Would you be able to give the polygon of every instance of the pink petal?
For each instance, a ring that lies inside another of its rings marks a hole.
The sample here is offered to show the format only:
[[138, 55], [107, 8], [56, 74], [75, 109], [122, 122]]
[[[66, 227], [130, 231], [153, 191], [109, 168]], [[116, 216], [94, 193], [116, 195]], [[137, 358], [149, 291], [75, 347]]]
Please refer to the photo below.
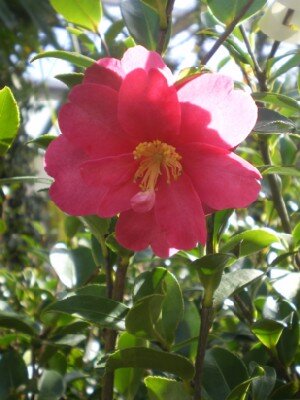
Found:
[[82, 149], [95, 158], [104, 157], [132, 151], [136, 147], [124, 133], [118, 123], [117, 118], [117, 110], [118, 96], [117, 92], [108, 87], [92, 84], [83, 84], [75, 87], [71, 92], [69, 97], [70, 103], [65, 104], [60, 111], [59, 116], [59, 122], [62, 133], [78, 148]]
[[130, 48], [125, 52], [121, 62], [124, 71], [127, 74], [136, 69], [139, 68], [143, 69], [148, 72], [152, 69], [158, 69], [166, 78], [169, 84], [172, 85], [174, 80], [172, 73], [168, 67], [167, 67], [162, 58], [159, 54], [153, 51], [149, 51], [141, 46], [137, 46]]
[[117, 59], [113, 58], [103, 58], [99, 60], [98, 59], [97, 63], [86, 69], [84, 79], [84, 83], [91, 83], [98, 84], [110, 87], [115, 90], [119, 90], [124, 76], [126, 76], [122, 68], [121, 61]]
[[154, 211], [152, 210], [146, 213], [137, 213], [131, 210], [121, 213], [116, 226], [116, 237], [119, 243], [125, 247], [134, 251], [140, 251], [145, 249], [150, 245], [151, 245], [155, 254], [163, 258], [168, 258], [171, 254], [173, 249], [171, 249], [167, 241], [164, 233], [158, 226], [155, 220]]
[[80, 150], [76, 148], [61, 134], [58, 138], [51, 142], [46, 152], [45, 159], [45, 169], [49, 175], [55, 178], [55, 181], [52, 185], [49, 192], [51, 199], [65, 212], [72, 215], [88, 215], [96, 213], [98, 204], [104, 192], [103, 188], [96, 187], [94, 188], [85, 184], [81, 177], [79, 165], [87, 159], [87, 156]]
[[157, 222], [166, 235], [169, 244], [174, 248], [187, 250], [195, 247], [198, 242], [205, 244], [206, 240], [206, 228], [205, 219], [200, 200], [188, 176], [184, 173], [176, 180], [168, 184], [166, 179], [161, 179], [159, 183], [156, 195], [155, 210], [155, 214]]
[[[234, 90], [233, 82], [231, 78], [217, 74], [204, 74], [186, 83], [178, 92], [179, 101], [182, 103], [182, 120], [181, 133], [188, 138], [190, 135], [194, 138], [188, 141], [195, 141], [195, 136], [199, 135], [197, 141], [227, 148], [233, 148], [243, 141], [249, 134], [254, 126], [257, 118], [257, 107], [249, 94], [240, 90]], [[197, 112], [196, 106], [200, 108]]]
[[133, 210], [137, 212], [141, 212], [144, 213], [150, 211], [153, 207], [155, 203], [155, 191], [153, 190], [148, 190], [143, 192], [141, 191], [135, 194], [131, 199], [131, 205]]
[[128, 134], [145, 141], [150, 140], [159, 139], [163, 141], [169, 136], [173, 136], [177, 134], [179, 130], [180, 120], [180, 109], [177, 97], [177, 93], [174, 87], [168, 87], [166, 80], [160, 72], [154, 69], [150, 70], [148, 75], [143, 69], [137, 69], [129, 74], [124, 80], [119, 93], [119, 107], [118, 111], [119, 121]]
[[260, 182], [261, 176], [258, 170], [246, 161], [231, 152], [213, 146], [197, 143], [182, 146], [179, 151], [182, 156], [182, 163], [184, 171], [189, 175], [198, 194], [202, 202], [206, 204], [210, 209], [219, 210], [229, 208], [235, 208], [246, 207], [257, 199], [260, 188]]
[[96, 185], [100, 186], [113, 187], [130, 180], [133, 182], [134, 178], [134, 174], [136, 169], [136, 163], [133, 157], [133, 153], [129, 154], [123, 154], [118, 156], [108, 157], [100, 159], [87, 161], [81, 164], [80, 168], [82, 177], [86, 184], [94, 186]]

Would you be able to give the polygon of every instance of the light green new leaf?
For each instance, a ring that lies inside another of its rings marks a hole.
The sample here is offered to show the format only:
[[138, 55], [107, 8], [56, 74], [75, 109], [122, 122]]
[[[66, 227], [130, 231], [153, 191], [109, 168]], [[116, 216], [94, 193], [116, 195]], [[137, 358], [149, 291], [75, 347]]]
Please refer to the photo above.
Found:
[[191, 396], [187, 392], [185, 388], [182, 383], [174, 380], [161, 377], [152, 376], [148, 376], [144, 381], [147, 388], [150, 400], [191, 400]]
[[277, 93], [267, 92], [257, 92], [252, 94], [252, 97], [256, 100], [276, 106], [276, 107], [288, 109], [293, 112], [299, 113], [300, 111], [300, 105], [295, 99], [285, 95]]
[[190, 380], [194, 375], [194, 368], [192, 363], [186, 358], [176, 354], [152, 349], [143, 347], [136, 347], [132, 348], [129, 348], [116, 351], [108, 358], [106, 365], [106, 371], [114, 371], [115, 369], [132, 367], [135, 368], [152, 369], [171, 373], [185, 380]]
[[300, 177], [300, 170], [296, 169], [295, 167], [281, 166], [269, 166], [262, 170], [262, 174], [264, 175], [275, 174], [281, 175], [290, 176]]
[[251, 328], [252, 331], [260, 341], [263, 344], [270, 349], [274, 349], [279, 340], [285, 326], [284, 324], [278, 321], [273, 320], [269, 319], [261, 319], [254, 323]]
[[20, 119], [19, 114], [19, 110], [17, 104], [11, 91], [8, 87], [4, 87], [0, 92], [0, 156], [4, 155], [12, 144], [16, 136], [19, 127]]
[[[249, 0], [207, 0], [207, 3], [211, 11], [216, 18], [220, 21], [226, 25], [228, 25], [238, 16], [241, 11], [245, 6]], [[250, 7], [241, 20], [244, 20], [250, 17], [261, 9], [267, 2], [267, 0], [254, 0], [253, 4]]]
[[72, 64], [76, 66], [86, 68], [94, 64], [96, 61], [91, 58], [75, 52], [70, 52], [61, 50], [58, 50], [54, 51], [48, 51], [37, 54], [31, 61], [32, 62], [38, 59], [47, 58], [55, 58], [70, 62]]
[[50, 0], [51, 4], [58, 13], [62, 14], [65, 19], [69, 22], [82, 26], [96, 33], [102, 16], [101, 0]]

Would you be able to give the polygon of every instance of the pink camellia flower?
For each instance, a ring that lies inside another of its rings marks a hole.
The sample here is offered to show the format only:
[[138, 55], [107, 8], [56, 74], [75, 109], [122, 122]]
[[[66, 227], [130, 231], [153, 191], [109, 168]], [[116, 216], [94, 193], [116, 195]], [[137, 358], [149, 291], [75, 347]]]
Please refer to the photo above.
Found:
[[217, 74], [204, 74], [176, 86], [171, 72], [158, 53], [148, 51], [139, 45], [126, 51], [122, 59], [104, 58], [86, 70], [83, 83], [71, 89], [68, 103], [63, 106], [59, 115], [59, 122], [62, 134], [50, 144], [46, 153], [46, 172], [56, 179], [50, 189], [50, 197], [66, 213], [78, 216], [96, 214], [102, 217], [112, 217], [120, 213], [116, 227], [116, 236], [120, 244], [136, 252], [150, 246], [159, 257], [168, 257], [173, 249], [191, 249], [199, 242], [205, 245], [206, 237], [205, 215], [217, 210], [246, 207], [258, 197], [261, 176], [257, 169], [233, 153], [233, 148], [246, 138], [255, 124], [257, 117], [257, 108], [250, 95], [234, 88], [231, 78]]

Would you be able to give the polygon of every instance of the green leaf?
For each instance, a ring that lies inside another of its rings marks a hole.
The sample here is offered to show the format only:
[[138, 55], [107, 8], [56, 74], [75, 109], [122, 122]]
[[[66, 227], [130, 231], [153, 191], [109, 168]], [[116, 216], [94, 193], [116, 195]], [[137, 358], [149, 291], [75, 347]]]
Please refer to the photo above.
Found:
[[157, 331], [156, 324], [161, 313], [163, 301], [164, 301], [164, 295], [157, 294], [153, 294], [143, 298], [137, 301], [134, 305], [129, 311], [126, 317], [126, 330], [130, 333], [143, 338], [156, 340], [164, 344], [165, 342], [163, 338], [161, 338], [159, 332]]
[[250, 389], [252, 381], [256, 378], [251, 378], [246, 381], [240, 384], [232, 390], [230, 394], [226, 397], [226, 400], [247, 400], [250, 393]]
[[140, 0], [123, 0], [121, 3], [121, 12], [127, 28], [130, 33], [133, 37], [137, 44], [141, 44], [150, 50], [156, 50], [159, 31], [159, 27], [160, 23], [158, 14]]
[[70, 88], [82, 83], [84, 75], [83, 73], [70, 73], [66, 74], [60, 74], [55, 76], [55, 78], [59, 80], [65, 84]]
[[260, 229], [254, 229], [245, 231], [241, 233], [235, 235], [225, 243], [221, 249], [221, 253], [228, 252], [233, 252], [238, 258], [247, 256], [257, 252], [271, 245], [272, 243], [279, 242], [278, 236], [272, 231], [266, 228], [262, 228]]
[[148, 391], [149, 399], [152, 400], [191, 400], [191, 396], [187, 392], [184, 386], [181, 382], [161, 377], [152, 376], [148, 376], [144, 381]]
[[106, 371], [113, 371], [119, 368], [126, 368], [130, 367], [148, 369], [152, 369], [173, 374], [185, 380], [190, 380], [194, 375], [194, 368], [192, 363], [187, 359], [179, 355], [142, 347], [137, 347], [115, 351], [108, 359], [106, 365]]
[[196, 269], [198, 273], [201, 282], [204, 288], [210, 292], [214, 292], [220, 284], [223, 271], [227, 264], [235, 258], [232, 254], [224, 254], [218, 253], [220, 254], [213, 254], [207, 255], [193, 262], [192, 264]]
[[290, 176], [300, 177], [300, 170], [297, 169], [293, 167], [283, 166], [264, 166], [261, 172], [262, 172], [262, 175], [277, 174], [279, 175]]
[[0, 179], [0, 186], [3, 185], [21, 183], [30, 183], [28, 184], [41, 183], [47, 185], [51, 185], [51, 183], [53, 183], [52, 179], [36, 177], [34, 176], [18, 176], [20, 177], [4, 178]]
[[4, 87], [0, 92], [0, 156], [3, 156], [11, 146], [17, 134], [20, 122], [19, 110], [17, 104], [11, 91], [9, 87]]
[[65, 384], [63, 378], [61, 374], [54, 370], [45, 370], [39, 380], [38, 385], [39, 393], [36, 400], [59, 400], [64, 395], [65, 389]]
[[10, 399], [10, 395], [15, 391], [22, 385], [26, 385], [28, 381], [28, 375], [27, 368], [22, 357], [15, 350], [11, 349], [1, 354], [0, 355], [0, 399], [7, 400], [5, 399]]
[[69, 22], [82, 26], [94, 32], [98, 33], [98, 26], [100, 22], [102, 14], [101, 1], [99, 0], [50, 0], [51, 4], [58, 13], [62, 14], [65, 19]]
[[256, 124], [253, 129], [254, 132], [261, 134], [273, 134], [290, 133], [296, 131], [295, 123], [277, 112], [266, 108], [258, 108], [258, 118]]
[[[221, 22], [228, 26], [242, 10], [245, 6], [249, 0], [226, 0], [224, 3], [224, 0], [207, 0], [207, 3], [211, 11], [216, 18]], [[250, 7], [243, 17], [242, 21], [250, 17], [261, 9], [267, 2], [267, 0], [254, 0], [253, 4]]]
[[251, 387], [252, 385], [252, 400], [265, 400], [269, 398], [268, 396], [270, 395], [275, 385], [276, 379], [276, 372], [273, 367], [265, 366], [263, 367], [259, 367], [264, 369], [264, 375], [255, 377], [255, 378], [252, 382]]
[[76, 66], [85, 68], [89, 67], [95, 63], [96, 61], [91, 58], [88, 57], [75, 52], [70, 52], [61, 50], [57, 50], [55, 51], [49, 51], [40, 53], [35, 56], [31, 61], [32, 62], [39, 59], [46, 58], [54, 58], [63, 60], [67, 61]]
[[[133, 400], [136, 393], [140, 385], [141, 380], [144, 373], [142, 369], [136, 368], [120, 368], [115, 371], [114, 376], [114, 383], [117, 390], [120, 393], [128, 400]], [[118, 340], [117, 349], [119, 350], [127, 348], [137, 347], [143, 345], [144, 340], [136, 337], [124, 331], [120, 336]]]
[[206, 351], [203, 374], [203, 387], [212, 400], [216, 400], [225, 399], [235, 387], [247, 380], [249, 378], [246, 367], [240, 358], [238, 358], [234, 353], [222, 348], [216, 347]]
[[51, 265], [55, 271], [61, 281], [66, 287], [71, 288], [76, 286], [80, 286], [86, 283], [90, 277], [98, 271], [98, 268], [95, 264], [92, 255], [91, 251], [86, 247], [79, 247], [75, 249], [70, 250], [63, 246], [57, 245], [51, 250], [50, 255], [50, 261]]
[[30, 322], [26, 320], [25, 316], [23, 317], [19, 314], [11, 312], [1, 311], [0, 312], [0, 327], [5, 328], [12, 329], [18, 332], [21, 332], [32, 336], [36, 334], [37, 333], [35, 329], [31, 323]]
[[221, 281], [220, 285], [214, 294], [214, 306], [217, 307], [221, 305], [223, 301], [242, 289], [252, 283], [262, 278], [264, 274], [263, 272], [255, 269], [240, 269], [224, 274]]
[[125, 317], [129, 308], [122, 303], [109, 299], [96, 296], [80, 295], [75, 295], [60, 301], [55, 302], [49, 305], [44, 311], [44, 313], [52, 312], [56, 312], [75, 315], [84, 320], [101, 326], [102, 327], [108, 327], [114, 329], [125, 329]]
[[105, 218], [101, 218], [95, 215], [92, 215], [88, 216], [80, 217], [80, 218], [89, 229], [94, 236], [101, 242], [102, 239], [104, 235], [108, 232], [111, 220], [112, 219]]
[[66, 236], [70, 239], [74, 237], [78, 231], [81, 225], [81, 224], [80, 220], [76, 217], [72, 216], [66, 216], [64, 225]]
[[82, 295], [95, 296], [102, 297], [102, 298], [107, 296], [107, 288], [105, 284], [90, 284], [74, 290], [74, 292], [78, 295]]
[[270, 349], [274, 349], [279, 340], [285, 326], [283, 323], [269, 319], [264, 319], [256, 321], [251, 328], [252, 332], [256, 335], [260, 342]]
[[297, 67], [299, 66], [300, 62], [300, 56], [299, 52], [296, 54], [288, 60], [285, 64], [278, 68], [276, 70], [271, 76], [271, 80], [275, 80], [277, 78], [281, 75], [291, 70], [292, 68]]
[[142, 0], [142, 2], [146, 4], [154, 10], [159, 16], [160, 20], [160, 24], [161, 28], [167, 28], [167, 18], [166, 14], [167, 0]]
[[28, 144], [32, 143], [38, 147], [43, 149], [47, 149], [47, 148], [52, 141], [58, 137], [55, 135], [49, 134], [45, 134], [40, 136], [35, 139], [31, 140], [27, 142]]
[[262, 102], [273, 105], [280, 108], [284, 108], [289, 110], [293, 112], [299, 113], [300, 111], [300, 106], [298, 102], [294, 99], [285, 95], [279, 94], [280, 93], [264, 92], [255, 92], [257, 93], [252, 93], [252, 97], [256, 100]]

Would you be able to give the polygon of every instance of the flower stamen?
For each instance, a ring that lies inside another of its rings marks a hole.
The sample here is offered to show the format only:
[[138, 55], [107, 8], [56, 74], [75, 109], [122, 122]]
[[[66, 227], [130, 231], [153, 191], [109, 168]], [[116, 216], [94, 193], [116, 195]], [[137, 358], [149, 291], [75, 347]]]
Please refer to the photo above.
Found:
[[150, 142], [144, 142], [139, 144], [135, 149], [133, 153], [135, 160], [140, 160], [139, 166], [134, 176], [134, 182], [141, 180], [140, 187], [143, 191], [154, 190], [156, 189], [157, 181], [160, 175], [162, 175], [162, 166], [166, 173], [167, 181], [170, 185], [172, 177], [175, 180], [182, 174], [182, 166], [180, 162], [182, 157], [177, 153], [175, 147], [157, 140]]

